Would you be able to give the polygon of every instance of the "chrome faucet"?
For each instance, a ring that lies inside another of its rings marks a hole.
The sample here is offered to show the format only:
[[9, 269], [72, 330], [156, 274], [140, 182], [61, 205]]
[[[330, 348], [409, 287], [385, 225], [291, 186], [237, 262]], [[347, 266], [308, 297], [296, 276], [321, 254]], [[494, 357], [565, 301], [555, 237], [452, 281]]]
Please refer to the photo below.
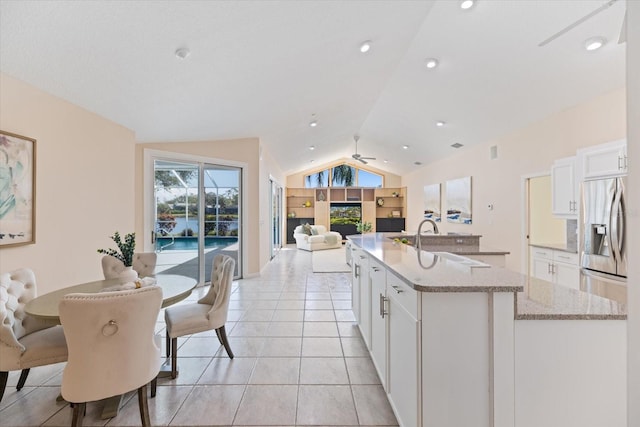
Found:
[[439, 231], [436, 222], [431, 219], [424, 219], [419, 225], [417, 233], [415, 239], [414, 247], [420, 252], [421, 250], [421, 229], [423, 225], [425, 222], [429, 222], [432, 224], [433, 228], [433, 233], [435, 234], [439, 234]]

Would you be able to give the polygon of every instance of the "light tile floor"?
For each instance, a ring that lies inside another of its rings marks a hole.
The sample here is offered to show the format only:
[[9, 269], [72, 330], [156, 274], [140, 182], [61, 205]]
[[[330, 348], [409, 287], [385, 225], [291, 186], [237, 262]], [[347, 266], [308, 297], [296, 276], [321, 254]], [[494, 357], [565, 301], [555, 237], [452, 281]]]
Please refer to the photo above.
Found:
[[[265, 268], [259, 278], [240, 280], [234, 283], [227, 328], [230, 344], [236, 356], [233, 360], [228, 359], [213, 331], [180, 338], [178, 351], [180, 373], [177, 379], [160, 378], [157, 396], [148, 402], [153, 426], [276, 425], [283, 426], [306, 425], [398, 425], [355, 323], [351, 308], [350, 279], [348, 273], [312, 273], [311, 268], [311, 253], [289, 248], [282, 250]], [[20, 372], [11, 373], [3, 400], [0, 404], [0, 426], [71, 426], [71, 409], [63, 402], [55, 402], [60, 390], [61, 374], [64, 364], [32, 369], [24, 389], [16, 393], [15, 386]], [[140, 426], [137, 398], [134, 393], [128, 393], [117, 417], [107, 420], [100, 420], [101, 403], [88, 404], [85, 426]], [[160, 313], [156, 332], [164, 338], [164, 316]], [[197, 300], [207, 289], [197, 289], [187, 301]]]

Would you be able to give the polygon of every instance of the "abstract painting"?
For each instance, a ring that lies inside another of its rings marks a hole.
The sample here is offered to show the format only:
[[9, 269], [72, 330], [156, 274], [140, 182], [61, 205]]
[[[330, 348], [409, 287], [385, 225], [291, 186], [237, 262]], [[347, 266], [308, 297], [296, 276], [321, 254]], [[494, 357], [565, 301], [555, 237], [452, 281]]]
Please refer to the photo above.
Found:
[[441, 222], [441, 197], [440, 184], [424, 185], [424, 219], [431, 219], [437, 222]]
[[36, 140], [8, 132], [0, 131], [0, 248], [35, 243], [35, 166]]
[[471, 207], [471, 176], [451, 180], [446, 181], [447, 222], [457, 223], [470, 224], [472, 223]]

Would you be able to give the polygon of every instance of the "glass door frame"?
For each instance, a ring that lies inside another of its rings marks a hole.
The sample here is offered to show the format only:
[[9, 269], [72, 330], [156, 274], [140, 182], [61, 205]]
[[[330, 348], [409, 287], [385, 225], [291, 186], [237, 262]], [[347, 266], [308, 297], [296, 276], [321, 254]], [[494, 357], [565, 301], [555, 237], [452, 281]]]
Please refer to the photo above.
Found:
[[[154, 186], [155, 182], [154, 173], [154, 165], [156, 160], [197, 163], [200, 169], [207, 165], [216, 165], [239, 168], [241, 173], [240, 190], [240, 212], [241, 218], [238, 232], [239, 254], [238, 278], [245, 277], [246, 259], [246, 249], [244, 228], [248, 223], [247, 211], [244, 207], [247, 206], [247, 192], [244, 187], [247, 180], [248, 163], [181, 153], [171, 152], [153, 149], [143, 149], [143, 198], [142, 243], [144, 252], [151, 252], [155, 250], [153, 239], [153, 233], [155, 229], [155, 197]], [[204, 263], [200, 263], [200, 279], [197, 286], [201, 286], [210, 279], [210, 275], [204, 272]], [[201, 209], [204, 204], [204, 198], [200, 199]], [[200, 175], [199, 180], [202, 186], [202, 179]]]
[[282, 243], [284, 224], [283, 214], [284, 210], [283, 203], [283, 187], [278, 183], [274, 177], [270, 176], [269, 180], [270, 186], [270, 259], [274, 258], [282, 247]]

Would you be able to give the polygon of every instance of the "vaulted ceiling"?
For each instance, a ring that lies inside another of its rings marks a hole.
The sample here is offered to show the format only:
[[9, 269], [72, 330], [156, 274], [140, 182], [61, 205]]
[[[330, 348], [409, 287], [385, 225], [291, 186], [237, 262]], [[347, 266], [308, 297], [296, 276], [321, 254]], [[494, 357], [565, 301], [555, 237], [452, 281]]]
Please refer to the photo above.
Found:
[[[479, 0], [468, 10], [460, 9], [460, 1], [265, 1], [25, 1], [1, 0], [0, 5], [0, 70], [135, 131], [138, 141], [185, 141], [258, 137], [287, 174], [319, 164], [350, 156], [355, 152], [354, 134], [359, 134], [358, 153], [372, 158], [370, 165], [399, 175], [455, 152], [454, 142], [466, 147], [491, 140], [544, 117], [624, 85], [625, 44], [618, 44], [625, 8], [625, 0]], [[596, 52], [584, 51], [584, 40], [601, 35], [609, 41]], [[426, 58], [438, 58], [437, 68], [426, 68]], [[361, 54], [360, 44], [370, 39], [371, 50]], [[190, 52], [183, 60], [174, 53], [184, 47]]]

